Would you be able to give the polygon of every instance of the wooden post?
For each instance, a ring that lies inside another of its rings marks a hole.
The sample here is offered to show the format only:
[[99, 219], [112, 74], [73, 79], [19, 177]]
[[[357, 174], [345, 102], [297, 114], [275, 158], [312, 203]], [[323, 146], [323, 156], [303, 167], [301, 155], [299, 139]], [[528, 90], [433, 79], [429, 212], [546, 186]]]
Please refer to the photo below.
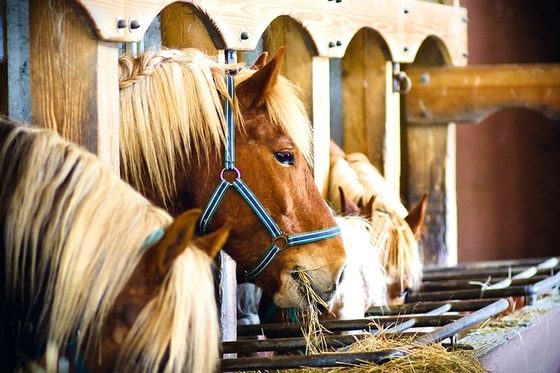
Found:
[[330, 108], [329, 75], [329, 59], [325, 57], [313, 57], [312, 65], [313, 87], [313, 109], [314, 136], [313, 140], [314, 148], [314, 180], [325, 199], [328, 194], [328, 182], [330, 163]]
[[64, 137], [83, 146], [93, 153], [98, 155], [118, 173], [119, 169], [118, 118], [118, 47], [116, 43], [98, 41], [88, 30], [77, 13], [81, 10], [64, 0], [29, 2], [30, 40], [30, 69], [32, 113], [32, 123], [57, 130]]

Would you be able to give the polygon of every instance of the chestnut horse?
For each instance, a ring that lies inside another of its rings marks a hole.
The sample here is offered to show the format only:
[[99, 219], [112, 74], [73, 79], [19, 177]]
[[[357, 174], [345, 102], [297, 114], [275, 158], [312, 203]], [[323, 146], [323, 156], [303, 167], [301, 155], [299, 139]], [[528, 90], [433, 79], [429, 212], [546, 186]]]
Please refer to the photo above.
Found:
[[[386, 272], [380, 261], [382, 248], [379, 234], [374, 229], [370, 221], [359, 215], [360, 210], [343, 203], [343, 210], [341, 214], [334, 216], [341, 229], [347, 260], [345, 271], [336, 293], [332, 300], [327, 303], [328, 310], [322, 310], [318, 320], [323, 321], [336, 319], [341, 320], [359, 319], [364, 317], [364, 313], [372, 306], [385, 306], [387, 303]], [[296, 313], [277, 308], [270, 298], [260, 295], [254, 299], [242, 299], [244, 303], [238, 303], [238, 313], [247, 314], [243, 323], [251, 323], [288, 322], [294, 322]], [[258, 317], [249, 313], [257, 307]], [[255, 307], [248, 301], [259, 302], [259, 306]]]
[[417, 289], [421, 283], [423, 267], [418, 245], [427, 203], [427, 193], [423, 196], [422, 200], [408, 213], [397, 194], [389, 188], [386, 181], [380, 173], [369, 161], [366, 156], [360, 153], [346, 154], [335, 143], [331, 141], [330, 155], [331, 161], [328, 198], [334, 209], [343, 213], [358, 214], [368, 219], [381, 245], [380, 259], [386, 271], [387, 303], [394, 304], [403, 303], [403, 291]]
[[[105, 372], [212, 372], [219, 358], [219, 330], [213, 283], [212, 258], [227, 238], [229, 227], [225, 226], [211, 235], [196, 238], [192, 235], [201, 210], [189, 210], [174, 220], [163, 210], [154, 206], [88, 152], [64, 140], [53, 131], [26, 127], [0, 119], [0, 266], [2, 270], [0, 281], [0, 372], [11, 372], [29, 360], [41, 361], [46, 345], [54, 346], [60, 355], [71, 359], [72, 371]], [[45, 362], [51, 367], [57, 360]]]
[[303, 307], [306, 303], [296, 272], [303, 270], [308, 275], [316, 293], [328, 301], [335, 293], [345, 262], [345, 253], [339, 229], [313, 180], [310, 166], [312, 162], [311, 126], [296, 87], [279, 74], [283, 49], [268, 63], [260, 62], [252, 68], [220, 64], [195, 49], [164, 49], [158, 52], [149, 51], [136, 58], [127, 55], [120, 57], [120, 148], [123, 178], [155, 204], [167, 208], [173, 216], [193, 207], [204, 208], [200, 226], [202, 232], [211, 231], [222, 225], [227, 217], [234, 217], [235, 223], [223, 249], [246, 271], [248, 276], [282, 307]]

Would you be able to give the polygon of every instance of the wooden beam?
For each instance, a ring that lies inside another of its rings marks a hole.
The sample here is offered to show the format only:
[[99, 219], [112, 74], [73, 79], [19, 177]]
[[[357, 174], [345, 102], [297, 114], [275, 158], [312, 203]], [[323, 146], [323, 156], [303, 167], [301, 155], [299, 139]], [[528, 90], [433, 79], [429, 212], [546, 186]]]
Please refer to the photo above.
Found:
[[[465, 65], [467, 61], [467, 9], [461, 7], [414, 0], [370, 0], [366, 3], [361, 0], [327, 1], [295, 0], [278, 1], [270, 0], [255, 1], [251, 0], [208, 0], [202, 1], [180, 0], [197, 8], [200, 13], [208, 16], [208, 24], [216, 28], [216, 35], [220, 42], [219, 48], [243, 51], [255, 49], [259, 40], [270, 23], [278, 17], [289, 16], [309, 32], [319, 56], [328, 57], [342, 57], [355, 34], [364, 27], [380, 32], [390, 48], [393, 62], [412, 63], [418, 50], [427, 38], [434, 37], [445, 47], [447, 63], [455, 65]], [[110, 1], [88, 0], [72, 0], [82, 7], [94, 31], [101, 40], [128, 42], [139, 41], [153, 19], [167, 6], [177, 0], [137, 0], [133, 1], [119, 0]], [[116, 27], [117, 17], [127, 24], [121, 28]]]
[[560, 120], [560, 64], [534, 64], [512, 65], [486, 65], [462, 67], [410, 67], [406, 70], [412, 82], [412, 88], [406, 97], [405, 114], [407, 123], [424, 125], [429, 124], [454, 122], [459, 123], [472, 123], [479, 122], [494, 112], [505, 108], [516, 107], [528, 108], [539, 112], [554, 120]]

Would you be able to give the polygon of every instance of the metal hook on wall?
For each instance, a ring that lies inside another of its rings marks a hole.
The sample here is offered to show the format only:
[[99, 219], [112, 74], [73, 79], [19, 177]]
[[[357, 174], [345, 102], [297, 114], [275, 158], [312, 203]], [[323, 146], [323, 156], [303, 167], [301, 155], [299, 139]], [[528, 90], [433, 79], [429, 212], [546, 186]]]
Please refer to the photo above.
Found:
[[405, 72], [400, 70], [400, 63], [393, 63], [393, 92], [397, 92], [401, 94], [407, 94], [410, 90], [412, 86], [411, 80]]

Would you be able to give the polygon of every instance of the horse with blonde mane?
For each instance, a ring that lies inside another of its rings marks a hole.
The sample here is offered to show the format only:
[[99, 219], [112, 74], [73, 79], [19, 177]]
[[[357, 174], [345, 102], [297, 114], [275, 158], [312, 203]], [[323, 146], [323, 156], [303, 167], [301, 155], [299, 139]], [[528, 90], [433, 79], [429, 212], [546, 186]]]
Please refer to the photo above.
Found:
[[334, 298], [328, 303], [329, 311], [324, 313], [320, 320], [338, 319], [343, 320], [359, 319], [364, 317], [364, 313], [372, 306], [386, 306], [386, 294], [385, 271], [380, 260], [381, 245], [369, 221], [363, 217], [349, 214], [343, 216], [337, 215], [335, 218], [341, 229], [347, 257], [347, 264], [344, 277]]
[[381, 245], [380, 259], [386, 273], [385, 278], [387, 289], [387, 304], [399, 304], [404, 300], [402, 295], [407, 290], [417, 289], [421, 283], [423, 267], [418, 245], [427, 202], [427, 193], [417, 205], [408, 213], [397, 194], [389, 188], [386, 181], [375, 167], [369, 161], [365, 155], [359, 153], [347, 154], [333, 142], [331, 142], [330, 154], [331, 158], [328, 199], [336, 211], [351, 211], [355, 214], [359, 214], [370, 221], [371, 227]]
[[303, 307], [307, 302], [301, 290], [298, 273], [302, 271], [309, 277], [317, 294], [327, 302], [334, 296], [346, 261], [340, 230], [314, 182], [310, 167], [312, 163], [311, 126], [296, 87], [279, 74], [284, 51], [283, 47], [269, 63], [265, 63], [266, 54], [251, 68], [221, 64], [195, 49], [149, 51], [136, 58], [127, 55], [120, 57], [120, 149], [123, 178], [155, 204], [166, 208], [173, 216], [191, 208], [205, 208], [199, 226], [200, 232], [210, 232], [221, 226], [228, 217], [236, 217], [224, 249], [246, 273], [247, 277], [258, 285], [282, 307]]
[[51, 361], [45, 352], [46, 346], [53, 346], [62, 359], [68, 359], [74, 371], [102, 372], [210, 372], [215, 369], [219, 356], [219, 331], [213, 279], [212, 258], [227, 239], [229, 226], [218, 229], [213, 234], [197, 238], [193, 233], [201, 210], [190, 210], [173, 219], [163, 210], [155, 206], [115, 175], [92, 154], [64, 140], [55, 131], [25, 127], [6, 120], [0, 120], [0, 242], [2, 275], [0, 279], [0, 371], [7, 372], [25, 368], [30, 360], [45, 365], [53, 372], [60, 360]]

